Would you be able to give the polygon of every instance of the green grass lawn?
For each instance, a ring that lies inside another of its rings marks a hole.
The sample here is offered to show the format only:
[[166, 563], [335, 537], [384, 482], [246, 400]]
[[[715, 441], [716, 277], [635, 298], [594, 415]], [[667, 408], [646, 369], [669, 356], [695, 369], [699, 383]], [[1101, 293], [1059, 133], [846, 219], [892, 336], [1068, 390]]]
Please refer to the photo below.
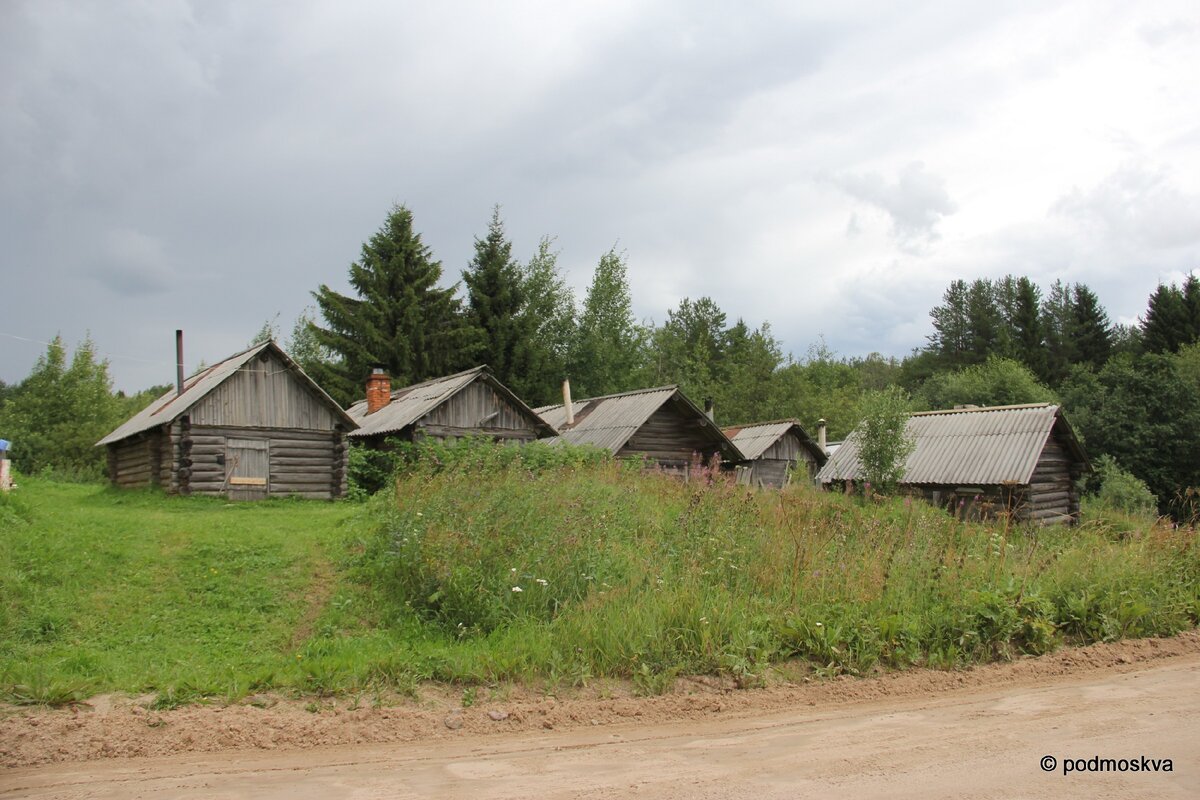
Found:
[[303, 645], [335, 587], [341, 534], [361, 508], [345, 504], [279, 501], [236, 505], [209, 498], [169, 498], [158, 494], [26, 479], [0, 509], [0, 683], [11, 701], [53, 701], [102, 691], [241, 694], [260, 685], [274, 685]]
[[237, 699], [265, 689], [311, 694], [408, 693], [430, 680], [471, 687], [516, 681], [551, 687], [620, 678], [647, 692], [664, 691], [680, 673], [722, 674], [751, 686], [781, 666], [828, 675], [920, 666], [955, 667], [1081, 643], [1177, 633], [1200, 620], [1200, 546], [1195, 532], [1144, 522], [1096, 520], [1073, 529], [962, 523], [919, 501], [865, 501], [800, 486], [781, 492], [755, 492], [720, 481], [687, 483], [610, 464], [538, 467], [485, 462], [457, 469], [418, 470], [367, 503], [284, 501], [239, 504], [30, 479], [0, 501], [0, 700], [57, 704], [101, 692], [153, 693], [159, 707], [210, 697]]

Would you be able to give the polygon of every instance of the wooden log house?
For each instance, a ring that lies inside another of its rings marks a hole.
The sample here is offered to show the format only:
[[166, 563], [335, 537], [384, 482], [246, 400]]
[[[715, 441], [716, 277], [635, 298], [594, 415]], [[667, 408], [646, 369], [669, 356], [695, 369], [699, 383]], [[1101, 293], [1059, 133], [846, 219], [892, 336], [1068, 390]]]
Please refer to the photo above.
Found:
[[333, 500], [346, 492], [347, 434], [356, 424], [273, 340], [256, 345], [199, 372], [152, 403], [97, 444], [108, 449], [108, 472], [111, 483], [123, 487], [160, 487], [171, 494], [224, 496], [232, 500], [254, 500], [276, 495]]
[[[996, 407], [972, 407], [912, 414], [905, 428], [915, 445], [906, 463], [900, 490], [925, 498], [964, 518], [981, 518], [1002, 512], [1011, 513], [1014, 518], [1044, 524], [1077, 522], [1079, 513], [1078, 479], [1091, 470], [1089, 461], [1060, 407], [1049, 403]], [[821, 470], [817, 479], [826, 488], [841, 488], [864, 481], [863, 468], [858, 459], [857, 429], [844, 441]]]
[[828, 457], [820, 445], [809, 436], [797, 420], [789, 419], [727, 427], [722, 429], [747, 459], [737, 466], [737, 479], [740, 484], [762, 487], [779, 488], [793, 481], [811, 482]]
[[711, 419], [674, 385], [573, 401], [569, 401], [569, 391], [565, 391], [567, 403], [539, 408], [537, 412], [560, 432], [561, 440], [573, 444], [598, 446], [607, 449], [617, 457], [642, 457], [661, 467], [686, 474], [691, 464], [697, 461], [708, 463], [715, 457], [722, 461], [735, 463], [744, 460], [742, 453]]
[[393, 437], [406, 441], [428, 438], [444, 440], [470, 436], [488, 437], [496, 441], [521, 443], [555, 435], [557, 431], [507, 388], [484, 365], [463, 372], [394, 390], [390, 389], [390, 378], [379, 368], [367, 379], [367, 398], [352, 405], [346, 412], [358, 427], [349, 436], [373, 447], [384, 447], [387, 439]]

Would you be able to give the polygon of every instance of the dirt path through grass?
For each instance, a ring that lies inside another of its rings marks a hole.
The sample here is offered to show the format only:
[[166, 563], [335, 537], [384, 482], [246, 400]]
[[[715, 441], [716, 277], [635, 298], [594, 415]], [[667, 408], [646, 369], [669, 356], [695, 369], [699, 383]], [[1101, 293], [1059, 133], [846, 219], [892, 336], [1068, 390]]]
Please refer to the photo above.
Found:
[[[676, 693], [661, 698], [521, 698], [456, 710], [449, 695], [407, 708], [305, 711], [297, 704], [187, 708], [155, 715], [121, 702], [89, 711], [10, 712], [0, 723], [0, 744], [6, 764], [64, 759], [62, 763], [0, 772], [0, 797], [482, 797], [754, 797], [844, 796], [865, 797], [1200, 797], [1200, 634], [1194, 631], [1172, 639], [1131, 641], [1064, 651], [1045, 657], [956, 673], [917, 671], [864, 680], [837, 680], [799, 687], [732, 692], [681, 683]], [[1062, 758], [1139, 759], [1172, 759], [1173, 772], [1062, 774]], [[1061, 761], [1055, 771], [1043, 772], [1039, 760], [1047, 754]]]

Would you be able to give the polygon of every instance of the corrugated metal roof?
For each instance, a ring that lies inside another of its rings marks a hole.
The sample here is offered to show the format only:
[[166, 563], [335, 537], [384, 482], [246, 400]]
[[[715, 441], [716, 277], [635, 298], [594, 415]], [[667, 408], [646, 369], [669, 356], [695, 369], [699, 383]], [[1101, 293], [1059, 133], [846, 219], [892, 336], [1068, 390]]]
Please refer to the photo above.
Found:
[[827, 457], [810, 437], [797, 420], [789, 419], [724, 428], [723, 432], [728, 436], [748, 460], [757, 459], [783, 436], [793, 429], [805, 447], [817, 460], [817, 464], [824, 464]]
[[[562, 404], [538, 408], [534, 411], [560, 432], [559, 438], [572, 444], [602, 447], [616, 454], [659, 408], [676, 396], [694, 410], [698, 418], [708, 419], [675, 385], [615, 394], [572, 402], [575, 419], [574, 425], [567, 426], [565, 408]], [[709, 420], [715, 439], [729, 451], [729, 458], [736, 459], [741, 451]]]
[[[542, 421], [541, 417], [500, 382], [491, 375], [486, 364], [475, 368], [392, 391], [390, 404], [372, 414], [367, 414], [367, 400], [360, 401], [349, 408], [347, 413], [360, 427], [349, 435], [359, 438], [398, 432], [417, 421], [476, 380], [484, 380], [519, 409], [528, 413], [533, 420]], [[544, 433], [556, 434], [551, 424]]]
[[616, 454], [649, 418], [656, 411], [678, 391], [677, 387], [670, 386], [573, 401], [575, 424], [567, 427], [565, 406], [561, 405], [542, 407], [534, 411], [560, 432], [560, 438], [572, 444], [597, 446]]
[[[915, 446], [906, 463], [902, 484], [993, 485], [1009, 482], [1024, 484], [1029, 482], [1041, 452], [1056, 423], [1061, 422], [1068, 444], [1085, 463], [1086, 459], [1058, 406], [1049, 404], [1027, 405], [913, 413], [906, 426], [906, 431], [913, 438]], [[863, 469], [858, 457], [858, 433], [856, 429], [832, 455], [817, 477], [822, 482], [861, 479]]]
[[197, 373], [184, 381], [184, 392], [177, 394], [175, 389], [170, 390], [98, 442], [97, 446], [113, 443], [150, 429], [173, 421], [194, 406], [210, 392], [243, 367], [253, 358], [268, 348], [282, 359], [287, 368], [308, 384], [350, 428], [355, 424], [346, 414], [275, 342], [269, 340], [253, 346]]

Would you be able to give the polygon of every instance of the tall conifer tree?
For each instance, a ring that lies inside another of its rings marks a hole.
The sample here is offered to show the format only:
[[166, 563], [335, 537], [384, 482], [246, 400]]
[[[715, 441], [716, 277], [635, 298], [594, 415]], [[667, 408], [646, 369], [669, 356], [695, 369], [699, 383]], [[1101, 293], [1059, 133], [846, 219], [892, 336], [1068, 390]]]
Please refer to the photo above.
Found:
[[511, 255], [512, 246], [505, 234], [498, 205], [493, 210], [487, 236], [475, 240], [475, 254], [468, 268], [462, 275], [467, 291], [468, 318], [480, 334], [475, 349], [475, 361], [488, 364], [496, 377], [519, 394], [525, 390], [531, 361], [529, 348], [533, 331], [528, 329], [529, 318], [524, 314], [525, 296], [520, 267]]
[[437, 287], [443, 271], [413, 227], [412, 213], [399, 204], [391, 209], [382, 227], [362, 247], [360, 260], [349, 265], [349, 281], [355, 295], [342, 295], [323, 284], [313, 294], [327, 327], [311, 324], [316, 345], [333, 354], [332, 361], [314, 364], [314, 379], [343, 405], [362, 395], [364, 382], [373, 367], [381, 366], [391, 375], [394, 385], [402, 385], [457, 371], [468, 366], [472, 329], [463, 314], [454, 289]]

